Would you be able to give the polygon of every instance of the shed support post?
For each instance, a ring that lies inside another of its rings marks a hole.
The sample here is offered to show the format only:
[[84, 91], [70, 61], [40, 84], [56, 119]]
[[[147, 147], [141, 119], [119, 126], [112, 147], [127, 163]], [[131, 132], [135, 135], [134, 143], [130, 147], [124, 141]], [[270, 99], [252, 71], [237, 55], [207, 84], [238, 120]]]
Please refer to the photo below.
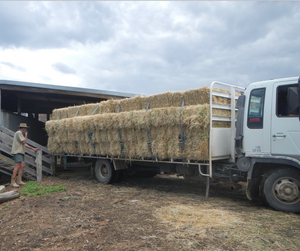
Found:
[[36, 153], [36, 160], [35, 160], [37, 167], [36, 166], [37, 177], [36, 175], [37, 179], [37, 182], [41, 182], [42, 180], [42, 150], [38, 150]]
[[18, 97], [18, 111], [17, 111], [20, 116], [21, 113], [21, 99], [22, 98]]

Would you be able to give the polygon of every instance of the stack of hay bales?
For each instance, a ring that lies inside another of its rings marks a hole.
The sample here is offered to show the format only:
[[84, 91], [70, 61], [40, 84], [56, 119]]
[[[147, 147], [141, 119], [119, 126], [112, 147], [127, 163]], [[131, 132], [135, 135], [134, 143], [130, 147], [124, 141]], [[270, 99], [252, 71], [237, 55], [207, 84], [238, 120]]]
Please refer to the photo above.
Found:
[[[156, 159], [163, 160], [167, 159], [202, 160], [208, 159], [209, 125], [210, 121], [209, 110], [209, 87], [198, 88], [184, 92], [170, 92], [149, 96], [140, 96], [119, 100], [110, 100], [97, 103], [58, 109], [53, 110], [51, 118], [46, 124], [46, 128], [48, 135], [48, 149], [54, 154], [59, 154], [63, 152], [69, 155], [96, 155], [116, 157], [122, 157], [128, 159]], [[215, 97], [217, 103], [229, 103], [230, 99]], [[180, 143], [181, 131], [185, 138], [184, 143]], [[216, 114], [221, 113], [217, 109]]]

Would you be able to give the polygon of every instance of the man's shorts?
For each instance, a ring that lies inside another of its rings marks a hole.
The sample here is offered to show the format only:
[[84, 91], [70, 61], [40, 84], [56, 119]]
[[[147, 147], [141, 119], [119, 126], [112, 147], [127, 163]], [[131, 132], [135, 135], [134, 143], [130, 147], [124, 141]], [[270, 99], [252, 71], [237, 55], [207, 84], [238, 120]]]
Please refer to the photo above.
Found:
[[13, 156], [15, 163], [26, 161], [25, 160], [25, 155], [23, 154], [16, 154]]

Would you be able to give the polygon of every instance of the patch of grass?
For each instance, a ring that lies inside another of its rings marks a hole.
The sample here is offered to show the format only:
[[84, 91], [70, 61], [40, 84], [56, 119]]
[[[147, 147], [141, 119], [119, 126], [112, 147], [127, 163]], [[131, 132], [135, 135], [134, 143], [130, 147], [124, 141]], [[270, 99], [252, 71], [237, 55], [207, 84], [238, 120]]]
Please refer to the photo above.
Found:
[[59, 186], [45, 187], [40, 185], [35, 181], [30, 181], [25, 184], [23, 189], [20, 191], [20, 195], [29, 196], [31, 197], [44, 195], [48, 195], [53, 192], [58, 192], [67, 190], [66, 189], [64, 186], [60, 185]]

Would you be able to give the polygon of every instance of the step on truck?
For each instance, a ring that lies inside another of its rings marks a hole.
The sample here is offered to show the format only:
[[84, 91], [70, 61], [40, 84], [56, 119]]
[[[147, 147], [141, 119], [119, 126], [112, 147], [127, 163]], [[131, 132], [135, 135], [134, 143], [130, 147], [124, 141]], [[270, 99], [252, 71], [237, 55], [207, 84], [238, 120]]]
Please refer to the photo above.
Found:
[[[299, 93], [300, 77], [293, 77], [252, 83], [246, 88], [215, 82], [210, 85], [209, 98], [210, 115], [208, 151], [208, 158], [204, 160], [170, 159], [146, 158], [132, 159], [117, 157], [96, 155], [84, 156], [61, 154], [56, 159], [63, 157], [65, 166], [68, 158], [73, 157], [93, 161], [93, 172], [100, 183], [112, 183], [121, 181], [125, 171], [133, 173], [137, 176], [149, 177], [158, 174], [174, 174], [181, 175], [187, 178], [195, 177], [206, 181], [206, 197], [208, 197], [210, 184], [212, 180], [226, 179], [233, 183], [242, 182], [247, 182], [246, 195], [249, 200], [263, 198], [266, 203], [275, 210], [298, 213], [300, 212], [300, 136], [299, 108], [300, 98]], [[181, 128], [178, 138], [180, 147], [184, 146], [185, 136]], [[214, 97], [228, 98], [230, 102], [223, 104], [214, 102]], [[213, 109], [228, 111], [230, 115], [224, 116], [214, 114]], [[217, 122], [229, 125], [230, 126], [213, 126]], [[151, 146], [148, 130], [147, 132], [149, 141], [149, 146]], [[119, 132], [121, 147], [122, 145], [122, 138]], [[147, 105], [145, 113], [149, 109]]]

